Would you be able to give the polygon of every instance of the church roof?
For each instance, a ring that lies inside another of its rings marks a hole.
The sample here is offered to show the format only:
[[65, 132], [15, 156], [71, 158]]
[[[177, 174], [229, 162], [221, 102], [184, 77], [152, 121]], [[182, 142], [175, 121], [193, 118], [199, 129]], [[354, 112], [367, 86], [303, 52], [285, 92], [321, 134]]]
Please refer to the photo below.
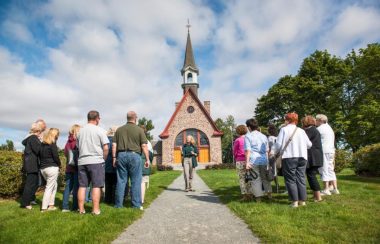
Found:
[[210, 115], [199, 99], [194, 93], [191, 89], [188, 89], [177, 106], [175, 111], [169, 121], [164, 130], [159, 136], [162, 139], [169, 137], [169, 130], [168, 132], [170, 125], [171, 125], [183, 104], [187, 96], [192, 96], [192, 97], [196, 102], [199, 106], [213, 128], [214, 130], [213, 136], [222, 136], [224, 132], [219, 131], [215, 123], [212, 119]]
[[183, 74], [187, 68], [189, 68], [193, 71], [197, 73], [199, 76], [199, 71], [196, 65], [191, 42], [190, 34], [188, 31], [187, 39], [185, 55], [183, 69], [182, 67], [181, 72], [182, 76]]

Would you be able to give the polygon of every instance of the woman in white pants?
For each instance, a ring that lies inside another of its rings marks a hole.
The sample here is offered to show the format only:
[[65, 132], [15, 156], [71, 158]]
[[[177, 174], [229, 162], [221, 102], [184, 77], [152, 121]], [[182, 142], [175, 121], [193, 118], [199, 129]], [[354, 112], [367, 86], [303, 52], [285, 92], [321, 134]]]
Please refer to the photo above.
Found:
[[58, 149], [56, 144], [59, 134], [59, 130], [55, 128], [52, 128], [44, 135], [39, 155], [40, 161], [40, 167], [42, 175], [46, 181], [46, 185], [42, 203], [41, 212], [58, 209], [54, 205], [55, 201], [55, 197], [58, 185], [57, 180], [59, 173], [59, 169], [61, 165], [58, 153]]

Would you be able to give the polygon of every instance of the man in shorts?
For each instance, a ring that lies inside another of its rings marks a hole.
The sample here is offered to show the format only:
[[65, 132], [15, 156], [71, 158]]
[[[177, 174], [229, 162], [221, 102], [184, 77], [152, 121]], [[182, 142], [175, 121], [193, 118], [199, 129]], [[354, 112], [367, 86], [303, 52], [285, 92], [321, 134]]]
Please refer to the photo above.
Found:
[[80, 214], [84, 214], [85, 212], [84, 206], [86, 189], [91, 181], [92, 185], [92, 197], [93, 207], [92, 214], [97, 215], [101, 214], [99, 205], [101, 196], [101, 190], [104, 186], [105, 178], [105, 160], [107, 157], [109, 148], [108, 147], [109, 140], [106, 134], [106, 131], [99, 127], [98, 126], [100, 119], [99, 111], [90, 111], [87, 116], [88, 122], [80, 131], [77, 137], [77, 144], [79, 149], [78, 170], [79, 183], [78, 198], [78, 202]]

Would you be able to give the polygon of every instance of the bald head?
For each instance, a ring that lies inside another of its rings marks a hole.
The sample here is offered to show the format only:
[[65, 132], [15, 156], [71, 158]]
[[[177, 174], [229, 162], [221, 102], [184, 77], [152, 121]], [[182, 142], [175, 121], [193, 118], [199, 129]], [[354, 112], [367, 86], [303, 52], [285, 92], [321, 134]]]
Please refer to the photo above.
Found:
[[44, 120], [43, 119], [39, 119], [35, 122], [40, 128], [42, 133], [43, 132], [46, 130], [46, 124]]
[[136, 112], [132, 111], [129, 111], [127, 114], [127, 122], [137, 123], [136, 122], [137, 116]]

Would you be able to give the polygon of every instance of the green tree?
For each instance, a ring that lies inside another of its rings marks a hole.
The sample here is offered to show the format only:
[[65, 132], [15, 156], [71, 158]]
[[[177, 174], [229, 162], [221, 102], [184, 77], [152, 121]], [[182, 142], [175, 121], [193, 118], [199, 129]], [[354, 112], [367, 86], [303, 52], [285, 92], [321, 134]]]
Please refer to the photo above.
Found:
[[300, 117], [322, 113], [327, 115], [330, 123], [336, 134], [338, 144], [348, 146], [355, 151], [360, 147], [380, 141], [379, 121], [380, 117], [380, 44], [370, 44], [364, 49], [360, 49], [358, 55], [354, 50], [344, 59], [331, 55], [326, 51], [316, 51], [304, 60], [296, 76], [285, 76], [280, 78], [278, 82], [269, 89], [267, 94], [259, 98], [255, 111], [255, 116], [261, 125], [272, 123], [278, 125], [282, 123], [284, 114], [291, 112], [297, 112]]
[[1, 145], [0, 146], [0, 150], [5, 151], [15, 151], [15, 149], [14, 144], [12, 140], [6, 140], [6, 143]]
[[153, 140], [153, 135], [149, 134], [151, 133], [149, 132], [155, 128], [153, 124], [152, 120], [148, 119], [144, 117], [138, 120], [138, 125], [140, 126], [144, 126], [146, 130], [146, 134], [147, 138], [149, 141]]
[[233, 163], [232, 144], [235, 135], [234, 134], [234, 130], [236, 126], [234, 116], [230, 115], [224, 120], [220, 118], [219, 118], [215, 120], [215, 123], [218, 129], [223, 132], [222, 141], [222, 162], [225, 163]]

